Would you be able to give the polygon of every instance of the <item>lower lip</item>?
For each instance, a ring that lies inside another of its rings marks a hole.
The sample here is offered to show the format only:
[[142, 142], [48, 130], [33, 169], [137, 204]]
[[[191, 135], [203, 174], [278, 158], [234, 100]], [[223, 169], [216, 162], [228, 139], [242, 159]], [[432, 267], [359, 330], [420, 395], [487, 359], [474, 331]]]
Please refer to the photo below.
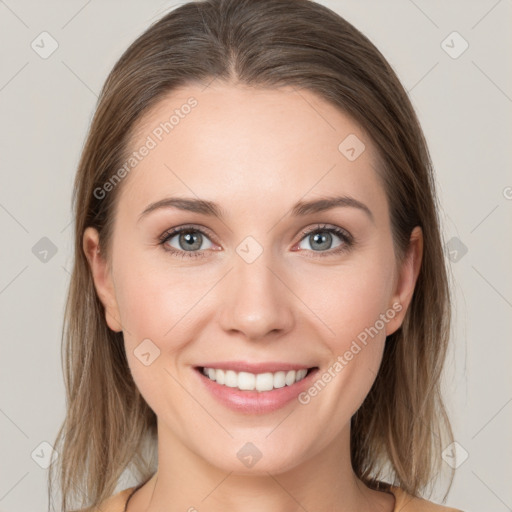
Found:
[[297, 398], [299, 394], [309, 387], [312, 380], [318, 371], [318, 367], [309, 371], [305, 378], [289, 386], [285, 385], [284, 387], [262, 392], [256, 391], [244, 391], [229, 386], [221, 385], [205, 376], [200, 369], [194, 367], [194, 372], [198, 375], [201, 381], [208, 391], [221, 403], [231, 409], [240, 412], [251, 414], [262, 414], [274, 411], [280, 409], [288, 403]]

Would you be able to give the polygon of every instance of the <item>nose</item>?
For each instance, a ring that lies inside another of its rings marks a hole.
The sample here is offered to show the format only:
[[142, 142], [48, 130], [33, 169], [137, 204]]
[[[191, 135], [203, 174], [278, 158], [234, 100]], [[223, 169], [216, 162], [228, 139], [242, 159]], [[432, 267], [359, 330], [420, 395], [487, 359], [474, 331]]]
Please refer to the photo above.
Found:
[[284, 270], [281, 270], [264, 250], [255, 262], [249, 263], [237, 254], [233, 255], [233, 268], [223, 280], [222, 303], [218, 319], [225, 332], [240, 333], [250, 340], [260, 340], [270, 336], [273, 338], [281, 336], [292, 329], [295, 321], [293, 308], [294, 296], [286, 284], [287, 279]]

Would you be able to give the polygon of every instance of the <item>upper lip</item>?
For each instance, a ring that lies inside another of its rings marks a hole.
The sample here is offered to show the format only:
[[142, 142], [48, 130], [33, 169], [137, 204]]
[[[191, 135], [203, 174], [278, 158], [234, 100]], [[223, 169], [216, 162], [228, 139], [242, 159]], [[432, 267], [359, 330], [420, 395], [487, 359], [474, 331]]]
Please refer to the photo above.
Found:
[[296, 370], [313, 368], [315, 366], [297, 363], [273, 362], [268, 362], [254, 363], [243, 361], [219, 361], [215, 362], [206, 363], [196, 366], [200, 368], [210, 368], [228, 370], [232, 370], [236, 372], [247, 372], [257, 374], [269, 372], [274, 373], [280, 371]]

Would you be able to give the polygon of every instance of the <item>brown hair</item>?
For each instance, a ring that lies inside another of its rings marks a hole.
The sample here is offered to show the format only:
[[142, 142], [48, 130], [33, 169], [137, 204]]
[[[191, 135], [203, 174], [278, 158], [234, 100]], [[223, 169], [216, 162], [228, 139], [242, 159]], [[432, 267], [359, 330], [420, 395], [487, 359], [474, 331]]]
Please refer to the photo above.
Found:
[[[63, 328], [67, 413], [54, 445], [59, 454], [56, 462], [62, 493], [62, 510], [66, 511], [74, 498], [81, 500], [79, 507], [98, 504], [113, 493], [125, 468], [133, 469], [139, 481], [147, 480], [156, 469], [156, 416], [140, 394], [132, 378], [124, 351], [123, 334], [111, 331], [105, 321], [105, 310], [97, 295], [82, 244], [83, 231], [90, 225], [99, 231], [101, 251], [108, 257], [115, 207], [122, 183], [101, 199], [93, 192], [106, 183], [122, 165], [136, 123], [150, 108], [178, 87], [194, 83], [209, 84], [213, 79], [265, 88], [288, 86], [307, 89], [339, 108], [365, 129], [379, 153], [379, 171], [387, 195], [397, 260], [401, 262], [414, 226], [422, 227], [424, 240], [423, 260], [414, 294], [401, 328], [388, 336], [379, 373], [367, 397], [351, 421], [351, 454], [354, 473], [371, 488], [379, 488], [379, 479], [384, 477], [413, 495], [419, 495], [434, 478], [442, 463], [441, 450], [454, 439], [441, 394], [441, 374], [449, 340], [451, 307], [447, 273], [443, 250], [432, 166], [425, 139], [410, 100], [389, 64], [369, 39], [332, 10], [308, 0], [209, 0], [187, 3], [170, 12], [144, 32], [124, 53], [109, 75], [101, 93], [76, 176], [73, 203], [75, 214], [75, 256]], [[49, 478], [49, 497], [53, 477]]]

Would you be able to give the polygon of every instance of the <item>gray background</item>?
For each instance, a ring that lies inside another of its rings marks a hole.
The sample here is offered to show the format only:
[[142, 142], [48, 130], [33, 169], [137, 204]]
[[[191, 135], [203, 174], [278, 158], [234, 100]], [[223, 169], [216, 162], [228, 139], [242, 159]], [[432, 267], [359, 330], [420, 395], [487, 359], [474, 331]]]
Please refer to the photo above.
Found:
[[[511, 163], [512, 59], [511, 0], [448, 1], [404, 0], [385, 1], [321, 1], [338, 12], [369, 37], [389, 60], [411, 97], [425, 132], [437, 173], [447, 254], [453, 276], [455, 299], [455, 321], [445, 377], [445, 394], [459, 448], [455, 481], [446, 504], [469, 511], [512, 511], [512, 387], [511, 383], [512, 279], [509, 270], [512, 250], [512, 182]], [[133, 39], [177, 2], [154, 1], [56, 1], [0, 0], [0, 160], [1, 164], [0, 219], [2, 242], [0, 273], [1, 352], [0, 365], [0, 511], [45, 511], [47, 470], [43, 468], [51, 453], [51, 444], [64, 417], [65, 403], [60, 357], [62, 318], [72, 259], [71, 197], [73, 177], [97, 96], [110, 68]], [[52, 40], [41, 32], [47, 31], [58, 44], [56, 51], [45, 59], [31, 47], [32, 41], [40, 53], [51, 49]], [[440, 499], [442, 486], [430, 499]], [[132, 483], [129, 476], [120, 488]], [[462, 54], [465, 40], [470, 45]]]

